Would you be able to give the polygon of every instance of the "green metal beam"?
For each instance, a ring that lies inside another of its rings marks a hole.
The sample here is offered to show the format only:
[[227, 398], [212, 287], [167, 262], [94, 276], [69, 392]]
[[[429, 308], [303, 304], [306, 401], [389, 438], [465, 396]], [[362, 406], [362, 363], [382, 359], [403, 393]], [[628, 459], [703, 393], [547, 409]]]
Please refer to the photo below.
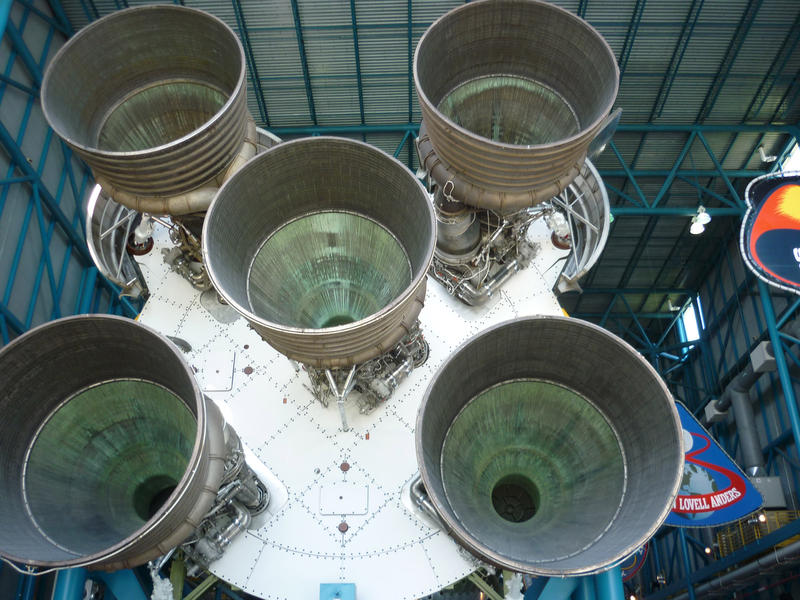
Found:
[[[727, 133], [746, 132], [755, 133], [781, 133], [800, 137], [800, 125], [778, 124], [646, 124], [620, 124], [616, 132], [653, 133], [664, 132]], [[325, 135], [338, 132], [373, 133], [379, 133], [392, 132], [403, 133], [409, 130], [417, 134], [419, 127], [418, 123], [407, 122], [401, 123], [374, 125], [343, 125], [321, 126], [277, 127], [270, 130], [279, 135]]]
[[[748, 106], [741, 122], [746, 123], [758, 119], [760, 112], [778, 80], [783, 74], [788, 62], [800, 42], [800, 11], [790, 29], [772, 63], [763, 78], [756, 93]], [[762, 133], [753, 145], [752, 149], [743, 162], [742, 169], [746, 166], [752, 156], [763, 142], [765, 135]], [[738, 134], [732, 136], [730, 141], [720, 158], [720, 162], [724, 163], [730, 152], [735, 145], [738, 138]], [[780, 121], [780, 117], [775, 110], [768, 121], [772, 122]]]
[[621, 288], [626, 288], [643, 252], [648, 244], [657, 223], [657, 219], [653, 217], [649, 217], [647, 222], [641, 234], [633, 251], [629, 257], [628, 261], [616, 287]]
[[[636, 313], [629, 311], [623, 312], [599, 313], [590, 313], [584, 312], [574, 313], [570, 313], [571, 317], [587, 320], [593, 320], [605, 318], [607, 319], [618, 318], [630, 319], [634, 320], [639, 319], [647, 319], [670, 320], [675, 318], [675, 313], [669, 312], [644, 312]], [[620, 294], [619, 298], [625, 297]]]
[[740, 197], [737, 191], [732, 184], [721, 163], [717, 158], [702, 132], [697, 135], [722, 178], [731, 195], [736, 201], [738, 205], [743, 207], [744, 203]]
[[581, 293], [590, 295], [595, 294], [618, 294], [622, 293], [635, 295], [638, 294], [681, 294], [692, 295], [696, 294], [696, 290], [685, 288], [661, 288], [656, 287], [652, 288], [592, 288], [585, 290]]
[[306, 136], [329, 135], [338, 135], [370, 133], [396, 133], [403, 134], [410, 131], [416, 135], [420, 125], [412, 123], [400, 124], [362, 125], [307, 126], [291, 127], [279, 127], [271, 128], [270, 131], [279, 136]]
[[[48, 0], [48, 3], [55, 17], [62, 26], [62, 31], [64, 31], [66, 36], [69, 37], [74, 33], [74, 29], [67, 16], [64, 10], [60, 0]], [[2, 31], [1, 27], [0, 31]]]
[[[701, 125], [655, 125], [631, 124], [619, 126], [618, 133], [666, 133], [685, 132], [689, 134], [680, 153], [669, 169], [636, 169], [626, 162], [615, 144], [611, 144], [612, 150], [620, 165], [621, 169], [605, 168], [598, 171], [605, 180], [607, 187], [625, 202], [611, 208], [614, 216], [693, 216], [696, 204], [680, 207], [663, 207], [657, 205], [663, 201], [676, 180], [685, 181], [700, 191], [699, 203], [704, 195], [712, 198], [727, 206], [719, 208], [707, 207], [712, 216], [741, 216], [745, 207], [732, 181], [735, 177], [751, 179], [766, 173], [758, 169], [725, 169], [708, 142], [705, 134], [750, 132], [787, 134], [796, 139], [800, 138], [800, 128], [793, 125]], [[282, 127], [271, 129], [275, 134], [281, 136], [324, 135], [345, 135], [377, 133], [399, 133], [404, 137], [418, 134], [418, 124], [408, 122], [395, 124], [294, 127]], [[688, 153], [695, 139], [699, 139], [716, 169], [683, 168], [681, 164]], [[730, 197], [724, 196], [698, 183], [698, 178], [713, 178], [720, 177], [725, 182]], [[643, 179], [664, 179], [655, 198], [647, 199], [640, 184]], [[613, 178], [624, 178], [626, 183], [630, 182], [636, 192], [636, 197], [632, 197], [609, 181]]]
[[[54, 9], [54, 13], [59, 19], [55, 19], [50, 15], [40, 10], [36, 6], [25, 0], [15, 0], [20, 4], [47, 24], [67, 37], [69, 37], [72, 33], [71, 27], [69, 27], [68, 23], [64, 23]], [[0, 34], [4, 30], [0, 26]]]
[[41, 86], [43, 74], [41, 67], [33, 57], [30, 51], [22, 38], [22, 34], [12, 22], [8, 21], [5, 28], [5, 34], [10, 41], [12, 46], [17, 53], [19, 57], [33, 79], [37, 88]]
[[199, 584], [187, 595], [184, 598], [184, 600], [198, 600], [203, 597], [203, 594], [211, 588], [219, 579], [217, 576], [212, 574], [207, 577]]
[[355, 62], [357, 79], [357, 86], [359, 105], [360, 124], [365, 126], [365, 116], [363, 90], [362, 73], [361, 69], [358, 31], [358, 24], [357, 20], [355, 0], [350, 0], [350, 7], [351, 21]]
[[475, 572], [474, 572], [467, 576], [467, 579], [473, 583], [485, 596], [491, 600], [503, 600], [503, 596], [499, 594], [485, 581]]
[[626, 36], [620, 55], [618, 62], [620, 71], [620, 84], [624, 76], [628, 61], [631, 55], [632, 50], [644, 10], [646, 4], [646, 0], [636, 0]]
[[312, 122], [317, 126], [318, 123], [310, 76], [301, 23], [298, 2], [297, 0], [291, 0], [291, 5], [296, 37], [303, 75], [308, 104], [309, 111]]
[[677, 158], [674, 162], [672, 167], [669, 171], [661, 188], [653, 201], [650, 205], [652, 207], [656, 207], [668, 192], [677, 173], [677, 172], [693, 143], [697, 133], [693, 131], [689, 135], [689, 136]]
[[251, 84], [257, 103], [262, 126], [269, 127], [270, 122], [265, 99], [258, 72], [255, 57], [249, 35], [245, 17], [240, 0], [231, 0], [245, 53]]
[[717, 73], [696, 117], [696, 123], [702, 123], [709, 116], [726, 82], [733, 65], [754, 21], [763, 0], [750, 0], [740, 19], [739, 23], [726, 51]]
[[[56, 198], [44, 187], [38, 187], [39, 196], [44, 202], [52, 216], [75, 247], [87, 265], [93, 264], [85, 241], [73, 227], [71, 222], [62, 211]], [[26, 157], [6, 128], [0, 122], [0, 142], [25, 176], [39, 182], [40, 175], [28, 162]]]
[[623, 168], [628, 181], [633, 185], [638, 197], [638, 201], [634, 201], [624, 194], [622, 190], [617, 192], [619, 195], [624, 196], [627, 200], [633, 204], [641, 204], [643, 207], [647, 205], [646, 197], [638, 184], [635, 176], [629, 167], [627, 163], [623, 158], [612, 138], [609, 144], [612, 151]]
[[[697, 206], [679, 207], [659, 207], [653, 208], [649, 207], [623, 206], [615, 206], [611, 208], [611, 212], [615, 217], [628, 216], [660, 216], [683, 217], [690, 217], [695, 215], [697, 211]], [[707, 208], [707, 212], [712, 216], [740, 216], [744, 214], [745, 208]]]
[[414, 85], [413, 80], [413, 55], [414, 51], [413, 44], [413, 0], [407, 0], [407, 58], [408, 80], [408, 107], [407, 118], [409, 122], [413, 121], [413, 116], [412, 112], [413, 104]]

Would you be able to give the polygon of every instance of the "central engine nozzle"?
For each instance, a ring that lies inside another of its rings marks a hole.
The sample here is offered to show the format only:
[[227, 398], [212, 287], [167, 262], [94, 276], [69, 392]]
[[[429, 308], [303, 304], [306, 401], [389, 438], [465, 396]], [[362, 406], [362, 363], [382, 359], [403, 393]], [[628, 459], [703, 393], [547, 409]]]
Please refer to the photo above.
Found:
[[614, 54], [600, 34], [580, 18], [552, 4], [536, 0], [484, 0], [460, 6], [436, 20], [420, 39], [414, 58], [414, 79], [423, 118], [419, 140], [420, 161], [442, 187], [447, 185], [453, 196], [467, 204], [506, 213], [545, 201], [563, 190], [579, 173], [591, 141], [597, 135], [614, 102], [618, 90], [619, 72]]
[[203, 233], [203, 259], [215, 288], [273, 347], [290, 358], [318, 368], [342, 368], [367, 361], [386, 352], [411, 331], [424, 302], [426, 273], [432, 259], [435, 240], [435, 220], [432, 205], [423, 186], [400, 162], [370, 145], [342, 138], [312, 137], [283, 143], [252, 159], [222, 187], [206, 215]]

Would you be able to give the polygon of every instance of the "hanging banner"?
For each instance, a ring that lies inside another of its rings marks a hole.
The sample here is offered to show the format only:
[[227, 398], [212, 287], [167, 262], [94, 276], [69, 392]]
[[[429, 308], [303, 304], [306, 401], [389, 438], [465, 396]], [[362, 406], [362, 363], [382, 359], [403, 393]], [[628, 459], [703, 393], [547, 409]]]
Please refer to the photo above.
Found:
[[740, 251], [747, 266], [760, 278], [772, 286], [795, 293], [800, 294], [800, 172], [784, 172], [765, 175], [752, 180], [748, 185], [745, 192], [747, 207], [740, 233]]
[[763, 504], [762, 496], [741, 470], [683, 404], [676, 402], [682, 426], [685, 461], [682, 483], [672, 510], [665, 521], [666, 525], [689, 527], [717, 526], [738, 520], [758, 510]]
[[645, 543], [642, 547], [627, 558], [621, 565], [622, 581], [626, 582], [633, 578], [643, 565], [647, 557], [648, 551], [648, 543]]

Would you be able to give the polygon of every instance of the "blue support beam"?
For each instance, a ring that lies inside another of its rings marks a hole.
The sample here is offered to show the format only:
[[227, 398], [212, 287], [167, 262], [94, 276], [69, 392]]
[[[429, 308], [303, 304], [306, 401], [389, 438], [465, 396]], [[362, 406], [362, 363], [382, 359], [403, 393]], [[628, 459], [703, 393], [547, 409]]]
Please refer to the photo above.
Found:
[[298, 4], [297, 0], [291, 0], [291, 5], [298, 48], [300, 56], [302, 70], [310, 117], [314, 125], [318, 124], [315, 105], [311, 83], [309, 70], [303, 36]]
[[409, 130], [415, 135], [418, 133], [419, 125], [414, 123], [405, 123], [403, 124], [361, 125], [310, 126], [290, 127], [277, 127], [271, 128], [271, 132], [279, 136], [303, 136], [326, 135], [336, 135], [382, 133], [393, 133], [404, 134]]
[[[782, 76], [788, 62], [800, 42], [800, 12], [794, 22], [769, 68], [765, 74], [756, 93], [748, 106], [741, 122], [746, 123], [760, 119], [760, 113], [779, 78]], [[762, 133], [751, 147], [751, 151], [744, 160], [742, 168], [749, 162], [751, 156], [755, 154], [765, 138], [765, 134]], [[725, 150], [721, 153], [720, 162], [724, 162], [735, 145], [739, 134], [732, 136]], [[776, 122], [781, 120], [778, 107], [770, 116], [769, 121]]]
[[245, 53], [251, 86], [256, 99], [259, 112], [260, 124], [265, 127], [269, 127], [270, 123], [265, 99], [259, 76], [254, 53], [252, 47], [242, 6], [240, 0], [231, 0], [232, 5], [239, 30], [242, 43]]
[[[5, 303], [0, 302], [0, 315], [2, 315], [4, 322], [11, 326], [17, 335], [26, 331], [27, 327], [16, 316]], [[10, 337], [7, 332], [3, 331], [3, 343], [10, 341]]]
[[5, 31], [8, 20], [10, 13], [13, 0], [0, 0], [0, 36], [2, 36]]
[[767, 284], [759, 279], [757, 283], [760, 297], [764, 311], [770, 339], [773, 346], [776, 364], [784, 396], [784, 400], [789, 417], [792, 431], [794, 436], [795, 448], [800, 457], [800, 413], [794, 391], [794, 386], [790, 376], [784, 352], [784, 346], [777, 328], [775, 314]]
[[636, 0], [631, 18], [629, 24], [625, 40], [618, 61], [620, 72], [620, 84], [624, 76], [628, 61], [630, 57], [644, 10], [646, 4], [646, 0]]
[[714, 80], [697, 114], [695, 122], [702, 123], [710, 114], [726, 82], [737, 56], [748, 34], [763, 0], [750, 0], [741, 17], [736, 30], [729, 44]]
[[650, 217], [647, 222], [638, 240], [636, 245], [631, 253], [624, 270], [620, 277], [616, 286], [618, 288], [626, 288], [629, 282], [634, 270], [646, 247], [649, 243], [654, 229], [657, 223], [657, 218]]
[[[623, 158], [612, 138], [609, 144], [612, 151], [623, 168], [626, 176], [636, 191], [638, 198], [638, 202], [633, 201], [629, 198], [627, 198], [632, 204], [639, 204], [642, 206], [647, 206], [647, 201], [645, 196], [638, 184], [635, 177], [626, 161]], [[619, 191], [619, 195], [623, 195], [623, 191]]]
[[86, 270], [81, 289], [80, 303], [77, 312], [81, 314], [91, 313], [92, 301], [94, 297], [99, 271], [94, 265]]
[[708, 154], [726, 185], [732, 197], [736, 202], [738, 206], [744, 208], [744, 203], [740, 197], [737, 190], [735, 189], [730, 180], [722, 165], [715, 155], [714, 151], [711, 148], [702, 132], [698, 132], [698, 137]]
[[678, 124], [673, 125], [661, 124], [620, 124], [617, 129], [618, 132], [635, 132], [648, 133], [652, 132], [723, 133], [742, 132], [759, 133], [763, 132], [774, 133], [783, 133], [796, 136], [800, 133], [800, 126], [796, 125], [766, 124]]
[[697, 22], [705, 0], [693, 0], [685, 19], [680, 35], [674, 48], [670, 61], [658, 92], [656, 96], [656, 100], [651, 110], [649, 122], [661, 116], [665, 105], [676, 77], [682, 60]]
[[413, 4], [412, 0], [407, 0], [407, 46], [408, 90], [408, 114], [407, 118], [409, 122], [413, 122], [413, 116], [412, 112], [413, 106], [413, 89], [414, 91], [413, 77]]
[[624, 595], [624, 590], [622, 581], [621, 568], [617, 566], [595, 576], [595, 589], [597, 598], [603, 600], [625, 600]]
[[35, 596], [37, 580], [35, 575], [20, 575], [18, 579], [17, 591], [15, 600], [34, 600]]
[[49, 15], [38, 8], [33, 4], [27, 0], [16, 0], [19, 4], [23, 6], [28, 10], [33, 13], [51, 27], [61, 33], [66, 37], [71, 36], [72, 32], [71, 28], [68, 23], [64, 24], [59, 18], [54, 19], [53, 16]]
[[410, 132], [406, 132], [401, 141], [396, 148], [394, 155], [393, 153], [394, 158], [398, 158], [404, 147], [411, 137]]
[[52, 600], [81, 600], [84, 596], [84, 590], [85, 584], [88, 578], [88, 571], [84, 568], [74, 568], [70, 569], [65, 569], [57, 572], [53, 591]]
[[111, 592], [117, 600], [148, 600], [144, 591], [136, 576], [132, 570], [121, 570], [109, 573], [100, 571], [96, 573], [93, 577], [103, 582]]
[[28, 86], [14, 80], [4, 75], [0, 75], [0, 81], [11, 86], [21, 90], [34, 97], [38, 97], [38, 91]]
[[[664, 206], [673, 185], [678, 179], [698, 189], [700, 198], [709, 197], [719, 202], [723, 206], [706, 208], [710, 216], [726, 216], [741, 217], [745, 210], [743, 202], [733, 182], [734, 178], [752, 179], [765, 173], [763, 169], [727, 169], [714, 151], [708, 139], [708, 134], [765, 133], [788, 135], [793, 139], [800, 138], [800, 127], [788, 125], [653, 125], [619, 125], [618, 134], [632, 133], [671, 134], [685, 132], [688, 136], [670, 168], [654, 169], [639, 169], [626, 162], [614, 141], [610, 145], [613, 153], [620, 165], [619, 169], [606, 167], [599, 170], [612, 194], [612, 215], [617, 216], [692, 217], [696, 212], [697, 200], [678, 206], [672, 205]], [[320, 135], [344, 135], [378, 133], [396, 133], [403, 136], [417, 136], [418, 124], [409, 122], [400, 124], [293, 127], [280, 127], [272, 129], [275, 134], [281, 136]], [[714, 165], [713, 169], [684, 167], [683, 163], [692, 149], [699, 146], [703, 148]], [[723, 195], [699, 183], [698, 178], [721, 178], [727, 189], [727, 194]], [[640, 183], [645, 180], [652, 184], [654, 179], [662, 182], [653, 198], [647, 198]], [[608, 182], [615, 178], [624, 178], [625, 184], [621, 189]], [[623, 188], [630, 183], [633, 188], [633, 195], [626, 193]], [[614, 203], [614, 193], [621, 202]]]
[[67, 37], [71, 37], [74, 33], [74, 29], [67, 16], [60, 1], [61, 0], [49, 0], [48, 3], [56, 18], [61, 25]]
[[[586, 576], [578, 578], [576, 590], [574, 594], [575, 600], [594, 600], [597, 598], [594, 578], [590, 576]], [[606, 599], [600, 598], [600, 600], [604, 600]]]
[[[649, 216], [672, 217], [693, 217], [697, 212], [697, 207], [657, 207], [613, 206], [611, 210], [612, 215], [616, 217], [633, 216]], [[737, 208], [708, 208], [707, 211], [710, 216], [730, 216], [739, 217], [743, 216], [745, 210]]]
[[629, 294], [682, 294], [691, 295], [696, 294], [696, 290], [688, 288], [660, 288], [656, 287], [650, 288], [609, 288], [593, 287], [581, 293], [590, 295], [597, 294], [620, 294], [624, 293]]
[[[42, 187], [38, 190], [40, 197], [47, 207], [49, 212], [59, 225], [62, 230], [78, 250], [78, 254], [83, 258], [87, 265], [93, 263], [87, 248], [85, 240], [75, 231], [70, 221], [63, 212], [54, 196], [46, 188]], [[25, 176], [38, 180], [39, 175], [27, 159], [8, 130], [0, 122], [0, 143], [8, 152], [12, 159]]]
[[[772, 133], [787, 134], [800, 138], [800, 126], [796, 125], [776, 124], [733, 124], [729, 125], [713, 124], [696, 124], [692, 125], [678, 124], [671, 125], [659, 124], [622, 124], [617, 127], [617, 133], [673, 133], [677, 132], [694, 133]], [[402, 123], [360, 126], [361, 125], [350, 125], [282, 127], [271, 128], [276, 135], [326, 135], [340, 133], [404, 133], [410, 130], [417, 135], [419, 127], [419, 123]]]
[[43, 75], [41, 68], [30, 52], [23, 39], [22, 34], [18, 28], [10, 20], [6, 22], [5, 30], [5, 34], [11, 42], [12, 46], [36, 84], [37, 88], [41, 86]]
[[538, 597], [538, 600], [568, 600], [577, 587], [578, 578], [574, 577], [561, 578], [555, 577], [550, 577]]
[[[651, 178], [669, 178], [669, 184], [677, 177], [687, 178], [708, 177], [715, 177], [725, 175], [729, 177], [754, 178], [761, 175], [765, 175], [766, 171], [758, 169], [739, 169], [733, 170], [729, 169], [725, 170], [709, 169], [681, 169], [679, 163], [673, 163], [673, 167], [669, 169], [629, 169], [630, 173], [636, 178], [650, 177]], [[620, 177], [627, 176], [626, 171], [621, 169], [600, 169], [599, 171], [602, 177]], [[663, 195], [668, 190], [669, 186], [659, 191]], [[679, 158], [686, 157], [684, 152]], [[657, 206], [657, 201], [655, 204], [651, 203], [650, 206]], [[656, 199], [660, 202], [661, 198]], [[674, 167], [678, 164], [677, 168]]]
[[[696, 189], [699, 193], [699, 198], [706, 196], [715, 199], [721, 203], [733, 208], [737, 208], [737, 202], [726, 197], [700, 184], [696, 178], [690, 178], [687, 176], [682, 174], [676, 176], [676, 178], [687, 183]], [[738, 193], [733, 196], [740, 202]]]
[[359, 108], [360, 124], [365, 126], [365, 116], [363, 92], [363, 87], [358, 34], [358, 27], [355, 0], [350, 0], [350, 5], [351, 23], [353, 39], [354, 55], [356, 69], [357, 83], [357, 87], [359, 102]]
[[[21, 119], [13, 125], [18, 128], [13, 135], [8, 128], [10, 124], [0, 122], [0, 146], [10, 159], [8, 169], [0, 183], [0, 219], [12, 186], [23, 186], [30, 192], [27, 204], [14, 227], [20, 234], [6, 246], [13, 253], [0, 304], [0, 339], [4, 344], [33, 325], [36, 312], [45, 306], [50, 313], [43, 318], [56, 318], [65, 313], [64, 292], [74, 287], [68, 282], [75, 272], [72, 268], [77, 264], [82, 282], [86, 282], [85, 269], [94, 267], [85, 242], [81, 205], [91, 177], [85, 167], [78, 178], [73, 168], [73, 154], [63, 142], [53, 142], [53, 132], [47, 128], [38, 158], [33, 161], [23, 149], [26, 133], [34, 119], [41, 123], [43, 117], [38, 107], [38, 87], [43, 77], [43, 66], [56, 35], [73, 31], [58, 0], [51, 0], [52, 16], [27, 0], [18, 0], [17, 6], [22, 8], [14, 22], [4, 23], [4, 32], [11, 49], [5, 71], [0, 77], [0, 103], [7, 87], [12, 86], [28, 94]], [[119, 289], [104, 278], [95, 276], [90, 308], [97, 309], [109, 301], [111, 309], [134, 317], [139, 311], [126, 299], [116, 299]], [[31, 243], [35, 249], [38, 268], [26, 282], [33, 289], [14, 289], [21, 263], [31, 260]], [[56, 183], [49, 188], [42, 179], [46, 166], [51, 170], [54, 161], [62, 161], [57, 163], [61, 173]], [[36, 58], [25, 40], [33, 20], [38, 38]], [[34, 85], [13, 80], [15, 66], [28, 74]], [[24, 316], [19, 313], [21, 293], [29, 296]], [[5, 17], [11, 4], [8, 0], [0, 0], [0, 13]], [[43, 302], [50, 302], [40, 293], [47, 288], [52, 299], [52, 308]], [[81, 307], [81, 298], [68, 302], [69, 309]], [[63, 202], [65, 192], [71, 192], [71, 201]], [[50, 152], [50, 148], [61, 148], [61, 153]], [[79, 294], [88, 293], [83, 287], [79, 287]], [[37, 222], [35, 228], [31, 227], [33, 219]], [[50, 253], [58, 248], [58, 256]], [[74, 202], [74, 208], [65, 208]]]

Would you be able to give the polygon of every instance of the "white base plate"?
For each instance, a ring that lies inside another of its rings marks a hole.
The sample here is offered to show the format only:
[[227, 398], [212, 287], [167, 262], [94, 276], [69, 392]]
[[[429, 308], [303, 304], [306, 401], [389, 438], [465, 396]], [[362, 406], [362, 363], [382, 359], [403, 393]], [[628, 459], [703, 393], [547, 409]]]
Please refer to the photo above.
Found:
[[241, 317], [227, 324], [216, 319], [201, 305], [201, 294], [163, 262], [160, 249], [170, 245], [165, 229], [157, 227], [154, 250], [138, 259], [151, 293], [139, 320], [164, 334], [185, 339], [193, 349], [184, 356], [197, 373], [201, 388], [219, 407], [245, 444], [249, 462], [271, 490], [269, 510], [254, 519], [253, 528], [236, 538], [221, 559], [211, 565], [212, 573], [246, 592], [265, 599], [318, 599], [320, 583], [354, 582], [358, 600], [385, 599], [387, 585], [392, 585], [392, 598], [414, 599], [433, 593], [473, 572], [479, 564], [447, 535], [410, 511], [401, 494], [418, 472], [413, 435], [418, 407], [427, 387], [440, 364], [464, 341], [493, 324], [525, 315], [561, 315], [561, 310], [552, 291], [566, 253], [551, 247], [549, 230], [531, 232], [541, 243], [540, 253], [530, 266], [512, 277], [484, 307], [468, 307], [449, 295], [439, 283], [429, 279], [425, 306], [420, 316], [422, 332], [431, 347], [428, 362], [413, 371], [387, 402], [364, 416], [353, 399], [346, 403], [349, 431], [343, 432], [335, 401], [326, 409], [309, 393], [307, 375], [260, 338]]

